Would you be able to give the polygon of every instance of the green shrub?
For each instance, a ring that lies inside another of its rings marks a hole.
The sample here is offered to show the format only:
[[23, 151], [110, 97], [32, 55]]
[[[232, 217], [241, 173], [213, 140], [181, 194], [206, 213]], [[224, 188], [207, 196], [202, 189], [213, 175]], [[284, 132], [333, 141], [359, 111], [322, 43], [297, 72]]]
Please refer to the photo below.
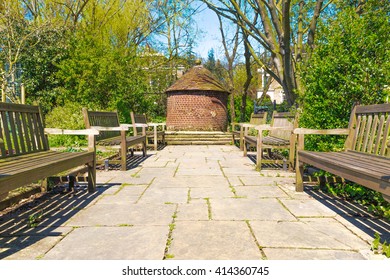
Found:
[[[300, 119], [300, 126], [308, 128], [346, 128], [348, 124], [351, 110], [354, 104], [358, 103], [366, 105], [387, 102], [389, 95], [388, 87], [390, 72], [390, 52], [388, 47], [390, 43], [390, 26], [388, 20], [388, 15], [390, 11], [390, 2], [369, 0], [362, 5], [361, 13], [357, 13], [355, 8], [348, 5], [341, 7], [338, 14], [319, 26], [316, 47], [313, 52], [310, 60], [302, 69], [302, 82], [305, 89], [300, 95], [299, 101], [302, 112]], [[333, 147], [340, 147], [340, 138], [330, 137], [307, 137], [308, 148], [319, 150], [327, 150]]]
[[[52, 128], [73, 129], [85, 129], [85, 126], [82, 113], [82, 106], [77, 103], [68, 102], [63, 106], [54, 108], [51, 112], [49, 112], [45, 118], [46, 123], [46, 127]], [[51, 147], [57, 147], [61, 146], [66, 147], [78, 147], [87, 145], [87, 140], [86, 136], [54, 135], [49, 135], [49, 143]]]

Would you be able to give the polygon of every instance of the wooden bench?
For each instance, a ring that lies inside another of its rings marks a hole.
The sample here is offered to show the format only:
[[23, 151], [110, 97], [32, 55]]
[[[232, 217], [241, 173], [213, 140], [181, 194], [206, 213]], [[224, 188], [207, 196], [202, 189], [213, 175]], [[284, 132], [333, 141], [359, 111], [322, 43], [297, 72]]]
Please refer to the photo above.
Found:
[[[133, 127], [133, 131], [135, 136], [140, 134], [144, 132], [143, 131], [139, 124], [147, 125], [147, 127], [153, 127], [153, 130], [150, 130], [146, 129], [147, 146], [149, 144], [149, 140], [152, 140], [154, 150], [157, 151], [158, 147], [158, 142], [159, 140], [163, 143], [165, 144], [165, 123], [147, 123], [147, 119], [145, 114], [134, 114], [134, 112], [130, 112], [131, 119]], [[157, 128], [161, 127], [161, 129], [160, 130]]]
[[[42, 180], [42, 188], [45, 189], [46, 178], [74, 168], [82, 165], [86, 165], [88, 169], [88, 192], [94, 192], [96, 185], [96, 165], [94, 145], [94, 136], [99, 132], [92, 130], [77, 130], [45, 129], [42, 115], [38, 106], [22, 105], [18, 104], [0, 103], [0, 193], [3, 197], [7, 195], [9, 191]], [[58, 152], [50, 150], [46, 133], [59, 134], [68, 134], [89, 135], [89, 150], [84, 152]]]
[[[347, 129], [329, 129], [323, 130], [299, 128], [295, 129], [294, 133], [298, 135], [297, 156], [296, 191], [303, 191], [303, 180], [304, 164], [308, 164], [349, 180], [366, 187], [382, 193], [384, 198], [390, 202], [390, 141], [389, 137], [390, 123], [390, 104], [378, 104], [380, 105], [356, 106], [352, 111]], [[304, 134], [335, 135], [347, 135], [343, 151], [337, 152], [313, 152], [304, 150]]]
[[[240, 150], [243, 150], [244, 136], [244, 125], [249, 123], [234, 123], [234, 122], [230, 125], [232, 125], [232, 140], [234, 145], [238, 138]], [[250, 119], [249, 124], [254, 125], [261, 125], [266, 123], [267, 117], [268, 112], [261, 112], [263, 113], [258, 113], [256, 114], [252, 113]]]
[[[276, 164], [288, 164], [290, 170], [293, 169], [295, 154], [295, 140], [293, 130], [297, 125], [297, 119], [294, 114], [287, 112], [273, 112], [272, 120], [270, 125], [261, 125], [255, 127], [258, 132], [256, 137], [248, 135], [249, 128], [253, 128], [253, 125], [244, 125], [244, 156], [247, 156], [247, 152], [250, 147], [256, 147], [256, 169], [261, 171], [262, 163], [267, 164], [267, 163]], [[272, 149], [289, 149], [289, 157], [288, 161], [282, 158], [277, 158], [272, 155]], [[267, 150], [269, 155], [268, 159], [263, 159], [263, 150]], [[268, 135], [264, 136], [264, 131], [269, 131]]]
[[131, 157], [134, 155], [134, 148], [140, 145], [144, 158], [146, 155], [146, 135], [127, 136], [126, 133], [132, 125], [124, 124], [120, 124], [117, 112], [109, 112], [89, 111], [85, 108], [83, 108], [83, 115], [86, 128], [94, 128], [100, 132], [96, 139], [96, 145], [116, 147], [119, 148], [120, 162], [122, 171], [127, 171], [127, 154], [130, 148]]

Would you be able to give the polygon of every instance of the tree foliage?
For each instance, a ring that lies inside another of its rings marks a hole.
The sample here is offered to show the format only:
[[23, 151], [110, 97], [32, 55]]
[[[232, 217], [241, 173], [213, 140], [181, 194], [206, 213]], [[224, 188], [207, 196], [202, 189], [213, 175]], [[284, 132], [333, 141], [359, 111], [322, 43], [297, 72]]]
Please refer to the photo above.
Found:
[[[5, 0], [0, 2], [0, 61], [1, 81], [9, 102], [19, 102], [19, 87], [22, 82], [27, 86], [27, 103], [39, 103], [46, 113], [58, 106], [65, 108], [68, 102], [75, 102], [93, 109], [118, 110], [123, 120], [128, 120], [128, 111], [133, 110], [155, 117], [165, 115], [165, 101], [163, 93], [176, 77], [176, 69], [178, 65], [189, 66], [194, 60], [191, 51], [195, 39], [191, 18], [196, 9], [192, 6], [193, 0], [184, 1], [132, 0]], [[164, 55], [165, 51], [157, 41], [163, 42], [163, 33], [170, 37], [168, 52], [169, 56]], [[165, 33], [167, 25], [170, 30]], [[166, 16], [161, 15], [167, 10]]]
[[[321, 25], [312, 58], [303, 68], [302, 77], [306, 89], [301, 94], [300, 101], [303, 112], [300, 118], [300, 126], [312, 128], [338, 128], [347, 126], [352, 107], [356, 102], [364, 105], [388, 102], [390, 92], [388, 87], [390, 74], [390, 26], [389, 22], [390, 8], [390, 2], [383, 0], [368, 0], [364, 5], [350, 5], [350, 1], [339, 1], [338, 12], [336, 17], [330, 19]], [[311, 142], [314, 148], [321, 148], [325, 149], [330, 147], [318, 147], [327, 142], [316, 138]]]
[[261, 0], [202, 0], [210, 8], [223, 17], [229, 20], [240, 27], [245, 39], [244, 41], [252, 56], [260, 67], [264, 68], [283, 88], [288, 102], [290, 106], [294, 104], [297, 96], [296, 90], [300, 87], [298, 71], [298, 62], [307, 57], [313, 47], [317, 24], [320, 15], [332, 0], [310, 0], [306, 1], [288, 0], [275, 1]]

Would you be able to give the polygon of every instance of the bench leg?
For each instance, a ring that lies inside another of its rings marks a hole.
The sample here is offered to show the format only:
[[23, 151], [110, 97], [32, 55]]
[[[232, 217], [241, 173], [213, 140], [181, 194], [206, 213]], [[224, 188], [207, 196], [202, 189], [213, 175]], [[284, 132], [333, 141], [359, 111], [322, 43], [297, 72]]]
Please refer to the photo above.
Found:
[[121, 161], [121, 171], [126, 171], [127, 169], [126, 161], [127, 159], [126, 157], [127, 153], [127, 149], [128, 149], [126, 141], [126, 136], [125, 131], [121, 131], [121, 143], [120, 147]]
[[261, 171], [262, 157], [263, 148], [262, 147], [262, 132], [259, 132], [257, 136], [256, 147], [256, 169], [257, 171]]
[[41, 185], [41, 192], [47, 192], [48, 183], [48, 179], [46, 178], [42, 180]]
[[69, 187], [69, 192], [74, 191], [75, 183], [76, 179], [75, 176], [70, 175], [69, 177], [68, 175], [69, 181], [69, 185], [68, 183]]
[[157, 132], [157, 128], [155, 125], [154, 130], [154, 150], [157, 151], [158, 147], [158, 142], [157, 144], [158, 140]]
[[147, 141], [146, 143], [147, 139], [146, 141], [142, 143], [142, 147], [143, 157], [146, 157], [147, 151]]
[[96, 190], [96, 162], [94, 159], [94, 161], [88, 164], [88, 192], [92, 193], [93, 192]]
[[299, 162], [297, 159], [296, 166], [296, 191], [299, 192], [303, 192], [304, 187], [303, 184], [303, 177], [304, 167], [302, 162]]

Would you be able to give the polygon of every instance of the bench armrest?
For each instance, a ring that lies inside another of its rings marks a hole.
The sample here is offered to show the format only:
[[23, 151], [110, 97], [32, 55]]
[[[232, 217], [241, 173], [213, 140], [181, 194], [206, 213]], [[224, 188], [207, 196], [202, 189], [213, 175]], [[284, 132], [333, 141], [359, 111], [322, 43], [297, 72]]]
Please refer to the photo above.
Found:
[[313, 129], [301, 128], [297, 128], [294, 130], [294, 134], [307, 134], [326, 135], [348, 135], [350, 131], [349, 129]]
[[293, 131], [293, 128], [291, 127], [275, 127], [268, 125], [259, 125], [254, 128], [258, 130], [259, 131], [274, 131], [278, 130], [289, 131]]
[[[51, 128], [45, 128], [44, 130], [45, 134], [58, 135], [98, 135], [99, 133], [99, 131], [95, 129], [91, 128], [92, 129], [74, 130], [65, 129]], [[0, 144], [2, 140], [0, 138]]]
[[149, 123], [146, 125], [155, 127], [160, 126], [164, 126], [167, 124], [165, 123]]
[[93, 126], [91, 126], [91, 129], [94, 129], [100, 131], [126, 131], [130, 129], [126, 126], [112, 127]]

